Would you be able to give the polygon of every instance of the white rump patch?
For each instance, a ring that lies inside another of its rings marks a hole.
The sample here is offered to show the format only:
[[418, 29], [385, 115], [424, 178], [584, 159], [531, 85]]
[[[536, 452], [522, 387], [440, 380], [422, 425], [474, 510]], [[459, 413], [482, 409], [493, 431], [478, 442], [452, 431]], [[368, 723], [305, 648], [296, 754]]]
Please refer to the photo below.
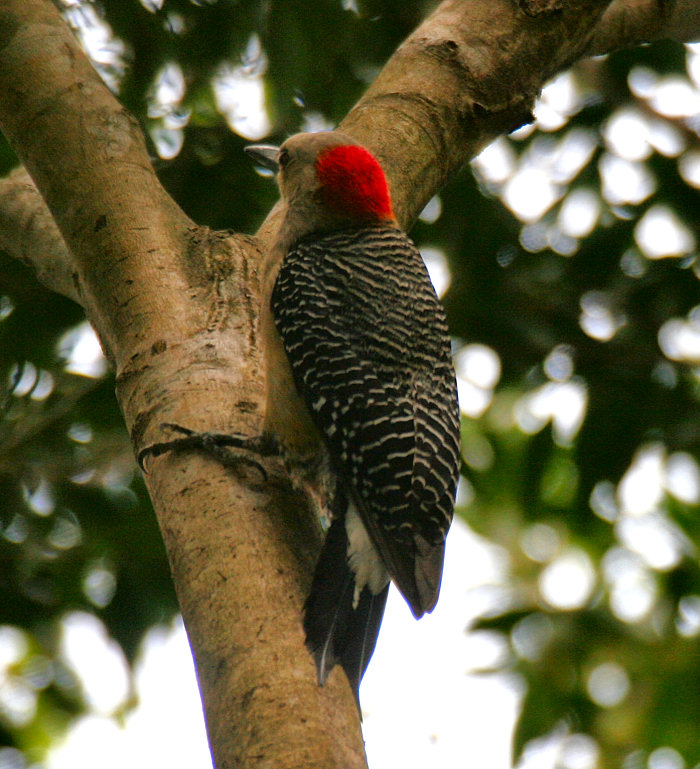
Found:
[[362, 589], [367, 585], [375, 595], [381, 592], [389, 581], [389, 574], [371, 540], [354, 503], [350, 500], [345, 519], [347, 537], [349, 542], [348, 551], [348, 559], [350, 567], [355, 577], [355, 586], [353, 602], [353, 608], [357, 607]]

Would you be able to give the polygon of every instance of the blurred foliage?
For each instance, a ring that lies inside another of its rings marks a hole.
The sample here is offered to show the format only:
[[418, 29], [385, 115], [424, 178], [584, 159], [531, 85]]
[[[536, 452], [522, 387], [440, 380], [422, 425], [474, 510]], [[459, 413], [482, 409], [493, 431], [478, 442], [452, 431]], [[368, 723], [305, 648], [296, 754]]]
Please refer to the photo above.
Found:
[[[544, 92], [536, 125], [500, 141], [441, 192], [412, 232], [419, 246], [441, 250], [450, 265], [451, 285], [444, 298], [454, 336], [465, 411], [461, 514], [474, 530], [505, 554], [500, 597], [476, 624], [500, 634], [511, 650], [499, 668], [515, 672], [527, 683], [515, 746], [526, 767], [538, 745], [557, 744], [557, 767], [642, 767], [661, 749], [669, 767], [700, 763], [700, 574], [698, 570], [700, 475], [700, 298], [697, 250], [700, 173], [699, 109], [664, 108], [662, 87], [681, 89], [681, 105], [698, 101], [698, 56], [693, 49], [665, 42], [582, 63]], [[0, 631], [0, 652], [16, 628], [21, 653], [0, 658], [0, 745], [14, 745], [38, 762], [50, 740], [89, 706], [60, 646], [61, 622], [73, 610], [98, 616], [131, 663], [146, 630], [177, 611], [163, 547], [114, 399], [111, 375], [72, 373], [65, 360], [74, 352], [81, 315], [76, 305], [39, 287], [29, 269], [0, 254]], [[161, 179], [181, 206], [200, 224], [252, 233], [276, 198], [275, 186], [255, 172], [241, 151], [251, 139], [279, 140], [298, 130], [333, 126], [353, 104], [393, 50], [434, 4], [412, 0], [317, 0], [312, 14], [303, 0], [104, 0], [65, 4], [64, 11], [104, 77], [143, 123]], [[246, 88], [265, 100], [266, 122], [252, 124], [243, 103], [228, 109], [216, 85], [227, 79], [230, 92]], [[0, 172], [16, 163], [7, 145], [0, 142]], [[549, 193], [551, 200], [536, 211], [526, 206]], [[20, 709], [16, 693], [21, 686], [31, 695]], [[37, 660], [48, 662], [50, 674], [36, 675]], [[627, 134], [615, 130], [627, 118]]]

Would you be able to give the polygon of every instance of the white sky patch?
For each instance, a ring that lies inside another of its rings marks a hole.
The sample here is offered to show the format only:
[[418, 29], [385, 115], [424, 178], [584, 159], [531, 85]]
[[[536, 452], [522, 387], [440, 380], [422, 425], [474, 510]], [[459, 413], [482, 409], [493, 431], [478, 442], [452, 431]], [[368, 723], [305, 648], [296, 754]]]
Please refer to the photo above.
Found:
[[100, 769], [122, 769], [126, 766], [140, 766], [141, 758], [131, 752], [128, 743], [124, 738], [124, 732], [113, 719], [104, 716], [88, 715], [78, 718], [71, 726], [66, 736], [58, 745], [51, 748], [45, 762], [47, 769], [84, 769], [95, 765], [95, 758], [98, 754]]
[[667, 571], [677, 566], [684, 556], [692, 552], [692, 546], [679, 528], [661, 512], [650, 512], [639, 516], [622, 515], [615, 524], [615, 532], [621, 543], [642, 557], [650, 568], [660, 571]]
[[484, 345], [475, 343], [467, 345], [459, 352], [456, 358], [456, 365], [460, 375], [464, 377], [477, 386], [486, 389], [494, 388], [500, 377], [500, 361], [497, 354], [490, 348]]
[[626, 324], [626, 317], [615, 309], [611, 297], [605, 291], [593, 290], [585, 293], [580, 300], [581, 314], [579, 318], [579, 324], [584, 332], [590, 337], [602, 341], [608, 341], [614, 337], [618, 330]]
[[562, 231], [557, 225], [546, 228], [546, 241], [548, 245], [554, 252], [567, 257], [573, 255], [578, 249], [579, 242], [577, 238], [572, 237]]
[[700, 88], [700, 47], [696, 44], [686, 44], [686, 69], [689, 76], [696, 87]]
[[53, 391], [54, 387], [54, 379], [50, 372], [43, 370], [41, 370], [35, 386], [34, 387], [30, 395], [30, 399], [37, 401], [45, 400]]
[[646, 273], [648, 266], [645, 258], [641, 255], [636, 247], [631, 247], [624, 251], [620, 259], [620, 268], [624, 274], [630, 277], [637, 278], [641, 277]]
[[641, 557], [623, 547], [614, 547], [607, 552], [603, 559], [603, 573], [608, 586], [611, 611], [618, 619], [630, 623], [641, 621], [651, 610], [655, 603], [658, 590], [655, 580]]
[[539, 590], [544, 600], [552, 607], [562, 610], [572, 610], [583, 607], [589, 599], [595, 585], [595, 570], [588, 555], [583, 550], [571, 548], [553, 559], [542, 572], [538, 581]]
[[682, 118], [692, 116], [700, 112], [700, 93], [686, 77], [675, 75], [660, 78], [653, 88], [649, 98], [650, 105], [657, 113], [670, 118]]
[[512, 175], [517, 167], [517, 157], [512, 145], [505, 137], [501, 136], [486, 147], [472, 160], [472, 165], [478, 174], [488, 182], [494, 184], [502, 184]]
[[678, 608], [678, 615], [676, 619], [676, 626], [680, 635], [684, 637], [693, 637], [700, 634], [700, 596], [696, 595], [683, 596], [679, 601]]
[[514, 141], [523, 141], [535, 132], [537, 128], [536, 122], [532, 122], [524, 125], [517, 129], [513, 131], [509, 134], [509, 138]]
[[182, 130], [178, 128], [172, 128], [162, 125], [154, 125], [149, 127], [149, 134], [153, 141], [159, 156], [166, 160], [174, 158], [178, 155], [181, 150], [184, 143], [184, 135]]
[[81, 44], [104, 82], [114, 93], [118, 92], [120, 82], [126, 70], [126, 48], [123, 42], [114, 36], [112, 29], [100, 16], [97, 7], [91, 3], [81, 2], [74, 0], [62, 0], [64, 17], [79, 39]]
[[505, 183], [503, 191], [503, 202], [521, 221], [533, 222], [541, 218], [558, 199], [560, 195], [560, 190], [553, 182], [550, 174], [544, 169], [532, 167], [524, 167], [517, 172]]
[[438, 248], [426, 246], [420, 249], [420, 253], [427, 269], [433, 286], [438, 297], [442, 297], [448, 289], [451, 282], [451, 274], [449, 268], [448, 262], [442, 250]]
[[596, 136], [591, 130], [579, 128], [572, 128], [557, 144], [552, 159], [552, 173], [556, 183], [567, 184], [572, 181], [590, 160], [598, 144]]
[[21, 727], [29, 724], [36, 714], [37, 694], [24, 678], [10, 672], [10, 668], [25, 659], [29, 651], [29, 644], [26, 636], [20, 629], [7, 625], [0, 625], [0, 716], [9, 721], [12, 726]]
[[693, 251], [697, 245], [693, 234], [668, 206], [662, 205], [653, 205], [644, 215], [636, 225], [634, 233], [635, 240], [640, 249], [648, 258], [653, 259], [686, 255]]
[[183, 129], [189, 121], [189, 112], [181, 108], [181, 104], [186, 92], [186, 87], [184, 75], [179, 65], [175, 61], [166, 63], [156, 75], [150, 91], [149, 98], [148, 117], [155, 121], [149, 127], [149, 132], [160, 157], [167, 159], [175, 158], [179, 153], [184, 143], [184, 136]]
[[204, 725], [192, 660], [182, 621], [178, 618], [171, 627], [155, 627], [147, 635], [135, 667], [135, 680], [139, 704], [126, 715], [121, 726], [111, 719], [103, 716], [90, 715], [79, 718], [70, 728], [64, 741], [51, 749], [46, 763], [47, 769], [87, 769], [94, 766], [97, 746], [102, 769], [121, 769], [125, 766], [166, 766], [177, 769], [196, 766], [204, 768], [212, 766]]
[[589, 161], [596, 146], [596, 140], [592, 132], [581, 129], [574, 129], [558, 140], [553, 137], [543, 137], [534, 140], [520, 161], [520, 166], [507, 180], [503, 186], [502, 195], [503, 202], [517, 217], [526, 222], [535, 222], [562, 196], [563, 187], [573, 179]]
[[544, 87], [540, 98], [562, 113], [569, 115], [577, 111], [580, 105], [582, 94], [572, 70], [569, 70], [557, 76]]
[[184, 33], [187, 27], [185, 18], [178, 12], [170, 11], [172, 12], [167, 13], [165, 27], [171, 33], [175, 35], [180, 35]]
[[659, 80], [658, 74], [649, 67], [639, 65], [632, 68], [628, 75], [628, 85], [632, 93], [639, 98], [647, 99], [652, 95]]
[[[510, 743], [520, 692], [505, 675], [471, 674], [470, 639], [464, 628], [472, 618], [467, 613], [469, 592], [483, 582], [502, 578], [501, 566], [495, 548], [486, 548], [459, 520], [455, 521], [448, 537], [443, 584], [439, 603], [433, 613], [416, 622], [403, 600], [392, 586], [376, 651], [362, 685], [363, 727], [369, 766], [373, 769], [423, 769], [427, 766], [438, 766], [442, 769], [459, 769], [472, 765], [487, 766], [491, 769], [509, 769], [512, 761]], [[502, 653], [502, 646], [492, 638], [480, 637], [479, 662]]]
[[677, 452], [667, 458], [664, 444], [652, 443], [641, 447], [618, 485], [617, 494], [621, 515], [616, 518], [615, 530], [620, 542], [643, 559], [646, 565], [655, 570], [666, 571], [677, 566], [683, 557], [694, 554], [694, 547], [682, 530], [664, 512], [662, 506], [666, 492], [675, 493], [689, 500], [697, 500], [700, 496], [700, 471], [695, 461], [690, 455]]
[[665, 322], [659, 330], [658, 335], [659, 346], [667, 358], [675, 361], [691, 363], [700, 363], [700, 305], [689, 313], [688, 319], [678, 318], [673, 318]]
[[647, 138], [654, 149], [661, 154], [667, 157], [676, 157], [685, 149], [686, 143], [684, 136], [673, 124], [665, 120], [660, 119], [648, 119], [647, 124], [649, 133]]
[[59, 340], [57, 346], [58, 354], [66, 360], [65, 370], [69, 373], [95, 378], [99, 378], [105, 375], [108, 367], [95, 332], [86, 320], [66, 332]]
[[477, 418], [483, 414], [489, 406], [492, 400], [492, 394], [491, 392], [475, 386], [467, 380], [457, 378], [459, 405], [462, 413], [472, 418]]
[[[138, 764], [143, 766], [194, 767], [208, 767], [211, 763], [192, 657], [181, 618], [177, 618], [171, 627], [153, 628], [148, 634], [135, 673], [136, 688], [139, 694], [140, 706], [128, 717], [127, 728], [131, 734], [135, 757], [139, 755]], [[162, 716], [162, 712], [171, 712], [173, 720]], [[172, 708], [173, 697], [178, 703], [178, 708]]]
[[538, 128], [543, 131], [555, 131], [563, 127], [568, 120], [568, 117], [555, 108], [545, 100], [539, 100], [535, 105], [533, 112]]
[[84, 612], [71, 612], [62, 621], [61, 654], [79, 678], [84, 696], [94, 712], [104, 715], [109, 715], [124, 704], [130, 693], [129, 675], [128, 666], [120, 646], [114, 640], [110, 639], [104, 626], [97, 618]]
[[619, 510], [615, 486], [609, 479], [597, 482], [590, 495], [589, 503], [594, 513], [604, 520], [611, 522], [615, 521], [619, 514]]
[[257, 77], [252, 77], [246, 74], [241, 67], [232, 67], [225, 65], [219, 71], [214, 81], [213, 86], [218, 108], [224, 116], [232, 130], [243, 137], [250, 140], [257, 140], [265, 137], [272, 129], [264, 107], [264, 90], [262, 80]]
[[23, 495], [26, 503], [34, 513], [40, 516], [45, 517], [51, 514], [54, 510], [56, 505], [54, 492], [50, 484], [45, 478], [41, 478], [35, 489], [30, 492], [26, 486], [22, 485]]
[[553, 635], [553, 624], [551, 618], [547, 615], [539, 612], [528, 614], [516, 623], [511, 632], [510, 637], [515, 653], [522, 659], [534, 662], [540, 659], [543, 652], [551, 642]]
[[557, 766], [563, 769], [596, 769], [600, 766], [599, 759], [600, 749], [594, 738], [589, 735], [581, 733], [569, 734], [563, 741], [561, 747], [559, 760]]
[[654, 177], [643, 163], [630, 161], [605, 152], [599, 160], [599, 171], [602, 185], [601, 189], [604, 199], [613, 205], [640, 204], [656, 191], [656, 181]]
[[37, 693], [22, 677], [10, 675], [0, 679], [0, 713], [14, 728], [21, 728], [30, 725], [36, 714], [37, 704]]
[[80, 544], [82, 537], [82, 531], [75, 515], [71, 511], [63, 509], [54, 519], [52, 530], [50, 531], [47, 539], [49, 544], [54, 548], [58, 550], [67, 550]]
[[322, 113], [311, 110], [307, 110], [304, 114], [301, 130], [305, 132], [316, 133], [324, 131], [329, 131], [334, 129], [335, 125], [325, 117]]
[[226, 64], [222, 65], [213, 80], [212, 86], [219, 111], [223, 114], [232, 130], [244, 138], [251, 140], [258, 140], [269, 134], [271, 127], [265, 107], [265, 100], [263, 76], [267, 69], [267, 59], [258, 36], [253, 34], [250, 39], [241, 65]]
[[586, 687], [591, 700], [601, 707], [608, 708], [618, 705], [626, 698], [630, 690], [630, 680], [625, 669], [616, 662], [607, 662], [596, 666], [589, 674], [586, 681]]
[[[478, 434], [473, 433], [464, 437], [461, 448], [462, 456], [465, 462], [473, 469], [479, 472], [484, 472], [488, 470], [493, 466], [495, 459], [495, 453], [492, 445], [486, 437]], [[470, 503], [474, 496], [473, 488], [471, 488], [471, 499], [466, 500], [459, 499], [457, 503], [459, 506]], [[467, 479], [461, 478], [460, 483]]]
[[676, 452], [670, 455], [666, 463], [666, 472], [664, 484], [668, 492], [677, 499], [685, 504], [696, 505], [700, 502], [700, 469], [696, 460], [693, 456], [685, 452]]
[[700, 188], [700, 152], [696, 151], [690, 151], [685, 153], [679, 158], [678, 163], [679, 173], [686, 183], [696, 188]]
[[91, 442], [95, 436], [92, 427], [86, 423], [72, 423], [67, 431], [67, 436], [72, 440], [78, 443], [83, 444]]
[[554, 347], [546, 357], [543, 363], [543, 369], [548, 378], [553, 381], [562, 382], [569, 380], [574, 372], [574, 361], [572, 356], [573, 352], [569, 346], [561, 344]]
[[522, 247], [527, 251], [532, 253], [536, 253], [545, 249], [548, 244], [548, 228], [544, 222], [537, 221], [530, 224], [524, 225], [521, 229], [519, 237], [519, 241]]
[[601, 202], [596, 192], [588, 188], [579, 188], [571, 191], [563, 201], [558, 212], [557, 223], [563, 233], [573, 238], [582, 238], [590, 234], [595, 227], [601, 212]]
[[150, 101], [148, 109], [149, 117], [161, 117], [168, 114], [174, 109], [178, 107], [185, 95], [186, 89], [184, 75], [178, 63], [173, 60], [163, 65], [156, 75], [150, 91]]
[[578, 432], [583, 422], [587, 404], [587, 393], [584, 383], [575, 379], [564, 382], [548, 382], [519, 399], [515, 406], [515, 418], [521, 430], [528, 434], [534, 434], [543, 428], [548, 422], [552, 422], [555, 440], [561, 445], [568, 445]]
[[29, 650], [29, 646], [26, 635], [22, 630], [10, 625], [0, 625], [0, 674], [4, 675], [7, 668], [16, 664], [24, 658]]
[[500, 378], [501, 370], [500, 360], [496, 352], [487, 346], [480, 344], [468, 344], [461, 348], [455, 356], [454, 362], [456, 371], [459, 401], [461, 412], [473, 418], [480, 416], [489, 406], [493, 397], [493, 392]]
[[442, 212], [442, 203], [439, 195], [435, 195], [426, 205], [420, 214], [419, 219], [427, 224], [431, 224], [438, 220]]
[[12, 389], [12, 396], [17, 397], [29, 396], [31, 400], [40, 401], [45, 400], [54, 390], [54, 379], [50, 372], [43, 370], [38, 370], [30, 361], [26, 361], [20, 366], [14, 363], [10, 373], [8, 384]]
[[91, 564], [87, 572], [84, 576], [82, 583], [83, 592], [93, 605], [99, 608], [105, 608], [111, 601], [116, 591], [117, 583], [113, 571], [98, 561], [98, 562]]
[[646, 444], [638, 450], [630, 466], [623, 476], [618, 486], [618, 499], [621, 511], [626, 514], [633, 515], [643, 515], [657, 509], [663, 498], [663, 491], [665, 452], [663, 445], [659, 443]]
[[567, 123], [570, 116], [579, 109], [582, 94], [574, 76], [570, 70], [557, 76], [544, 87], [533, 111], [539, 128], [544, 131], [553, 131], [557, 130]]
[[4, 320], [10, 316], [14, 310], [15, 306], [10, 297], [4, 295], [0, 295], [0, 321]]
[[651, 752], [647, 763], [648, 769], [686, 769], [686, 763], [680, 753], [673, 748], [669, 747], [661, 747]]
[[557, 555], [561, 550], [562, 541], [558, 533], [554, 527], [540, 523], [529, 526], [523, 533], [520, 540], [521, 549], [532, 561], [543, 563], [549, 561]]
[[610, 150], [618, 157], [631, 161], [641, 161], [647, 159], [652, 154], [652, 148], [649, 141], [649, 131], [646, 119], [637, 109], [626, 107], [617, 110], [608, 120], [603, 127], [602, 131], [606, 146]]
[[[566, 185], [574, 178], [589, 161], [597, 145], [596, 137], [592, 132], [584, 129], [572, 129], [559, 139], [552, 137], [537, 137], [519, 159], [512, 146], [512, 140], [517, 138], [513, 133], [508, 140], [501, 137], [490, 144], [472, 162], [475, 172], [489, 186], [500, 195], [502, 201], [521, 221], [534, 224], [560, 199]], [[560, 253], [568, 255], [577, 249], [577, 241], [557, 228], [549, 233], [550, 246]], [[528, 250], [535, 251], [542, 249], [527, 246]], [[543, 248], [548, 242], [543, 233]]]
[[24, 361], [21, 367], [16, 364], [12, 367], [9, 378], [8, 385], [13, 387], [12, 394], [16, 397], [23, 397], [31, 392], [32, 388], [36, 385], [38, 374], [37, 368], [29, 361]]

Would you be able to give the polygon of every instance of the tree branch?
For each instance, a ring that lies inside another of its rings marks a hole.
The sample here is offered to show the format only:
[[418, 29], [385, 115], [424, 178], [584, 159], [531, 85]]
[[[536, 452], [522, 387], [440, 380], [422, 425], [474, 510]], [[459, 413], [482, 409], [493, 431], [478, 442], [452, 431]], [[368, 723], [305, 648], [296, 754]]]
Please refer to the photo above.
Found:
[[[41, 192], [70, 252], [70, 265], [54, 230], [52, 256], [66, 266], [56, 286], [64, 290], [74, 274], [79, 298], [116, 370], [118, 399], [136, 449], [161, 438], [159, 423], [167, 421], [202, 429], [259, 434], [261, 427], [263, 389], [261, 359], [257, 336], [259, 248], [253, 239], [210, 232], [191, 223], [163, 190], [151, 168], [140, 129], [101, 82], [49, 0], [5, 0], [0, 9], [0, 125]], [[162, 532], [197, 667], [211, 745], [217, 767], [269, 765], [302, 769], [365, 766], [364, 751], [353, 695], [343, 675], [335, 674], [323, 690], [316, 685], [314, 664], [304, 647], [300, 616], [321, 536], [304, 500], [292, 492], [279, 462], [266, 461], [270, 482], [261, 488], [259, 475], [239, 478], [205, 457], [173, 455], [153, 460], [146, 480]], [[25, 215], [7, 218], [19, 230], [5, 240], [17, 254], [31, 224]]]
[[445, 0], [396, 52], [369, 89], [340, 126], [375, 151], [388, 175], [397, 218], [405, 225], [410, 224], [433, 194], [467, 162], [494, 138], [531, 120], [534, 102], [546, 80], [578, 59], [609, 0], [587, 0], [565, 3], [562, 10], [533, 17], [519, 10], [513, 0], [495, 0], [486, 4], [477, 0]]
[[682, 43], [700, 40], [700, 6], [693, 0], [614, 0], [606, 11], [590, 39], [586, 53], [590, 55], [601, 55], [622, 48], [663, 39], [671, 39]]
[[[30, 177], [16, 172], [0, 182], [0, 246], [13, 256], [30, 262], [35, 266], [39, 280], [49, 287], [74, 299], [79, 299], [74, 287], [76, 274], [70, 254], [59, 242], [48, 212], [36, 194], [30, 195], [25, 185], [31, 184]], [[621, 48], [666, 38], [685, 43], [700, 39], [700, 7], [695, 0], [676, 0], [672, 4], [661, 0], [613, 0], [593, 28], [586, 48], [581, 52], [586, 55], [601, 55]], [[449, 178], [459, 166], [475, 155], [488, 141], [506, 130], [490, 127], [475, 115], [476, 131], [469, 146], [459, 154], [456, 160], [444, 169], [443, 176]], [[443, 3], [425, 25], [436, 26], [445, 12], [443, 27], [448, 21], [449, 9]], [[458, 32], [461, 25], [466, 30], [475, 8], [465, 3], [464, 12], [453, 31]], [[417, 167], [407, 156], [395, 174], [399, 180], [408, 177], [399, 171]], [[274, 233], [274, 221], [268, 221], [260, 233], [265, 241]], [[424, 193], [411, 208], [414, 213], [405, 219], [409, 222], [421, 208], [420, 202], [426, 198]], [[342, 126], [352, 131], [353, 119], [347, 118]], [[429, 120], [435, 110], [430, 104], [425, 104]], [[423, 178], [424, 168], [413, 172], [413, 178]], [[367, 95], [355, 109], [366, 107]], [[517, 123], [520, 116], [516, 112], [510, 118]], [[440, 186], [431, 180], [426, 189]], [[404, 184], [407, 190], [416, 190], [412, 184]], [[18, 198], [17, 191], [24, 188], [25, 194]], [[521, 117], [530, 117], [525, 110]], [[374, 141], [371, 134], [366, 142]], [[449, 145], [460, 145], [452, 140]]]
[[[99, 80], [48, 0], [5, 0], [0, 11], [0, 122], [42, 194], [63, 237], [48, 222], [46, 210], [20, 173], [0, 185], [0, 225], [9, 229], [1, 242], [13, 255], [31, 259], [47, 284], [81, 301], [116, 367], [118, 398], [136, 449], [159, 438], [159, 424], [168, 420], [194, 428], [259, 434], [263, 407], [263, 385], [257, 335], [259, 292], [257, 273], [262, 253], [271, 243], [280, 213], [277, 208], [260, 230], [258, 240], [212, 233], [190, 222], [162, 189], [150, 165], [139, 129]], [[173, 455], [154, 460], [147, 480], [168, 552], [197, 667], [216, 766], [339, 767], [350, 769], [364, 765], [362, 742], [349, 686], [337, 670], [323, 690], [316, 687], [312, 662], [304, 649], [299, 617], [319, 539], [317, 527], [287, 484], [278, 463], [266, 463], [271, 481], [262, 488], [257, 477], [237, 478], [207, 458]], [[397, 52], [341, 126], [377, 153], [387, 171], [399, 219], [407, 225], [452, 174], [494, 137], [529, 119], [535, 97], [547, 79], [582, 55], [635, 42], [639, 35], [692, 34], [699, 20], [679, 15], [689, 0], [677, 0], [673, 14], [661, 15], [662, 5], [618, 0], [605, 12], [606, 0], [527, 4], [527, 13], [510, 0], [445, 0]], [[633, 14], [643, 4], [647, 16]]]
[[18, 167], [0, 182], [0, 247], [14, 257], [34, 266], [38, 280], [45, 286], [80, 303], [78, 280], [72, 257], [66, 246], [55, 222], [32, 180], [23, 167]]

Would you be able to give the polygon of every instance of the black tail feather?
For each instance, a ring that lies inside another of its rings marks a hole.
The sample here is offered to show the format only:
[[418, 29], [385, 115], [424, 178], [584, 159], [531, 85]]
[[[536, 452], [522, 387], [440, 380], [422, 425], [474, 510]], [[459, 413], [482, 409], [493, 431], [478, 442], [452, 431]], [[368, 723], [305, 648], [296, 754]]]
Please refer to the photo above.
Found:
[[388, 585], [376, 596], [366, 586], [361, 592], [357, 606], [353, 609], [354, 589], [354, 578], [347, 561], [348, 542], [343, 519], [335, 519], [330, 527], [317, 564], [310, 593], [305, 605], [304, 625], [307, 646], [315, 658], [319, 684], [323, 685], [333, 667], [338, 663], [342, 666], [354, 691], [359, 706], [359, 685], [374, 650], [385, 607], [388, 591]]
[[350, 624], [345, 646], [339, 662], [345, 671], [356, 697], [359, 706], [359, 686], [375, 648], [377, 639], [383, 616], [388, 594], [389, 584], [377, 595], [371, 593], [368, 587], [364, 587]]

